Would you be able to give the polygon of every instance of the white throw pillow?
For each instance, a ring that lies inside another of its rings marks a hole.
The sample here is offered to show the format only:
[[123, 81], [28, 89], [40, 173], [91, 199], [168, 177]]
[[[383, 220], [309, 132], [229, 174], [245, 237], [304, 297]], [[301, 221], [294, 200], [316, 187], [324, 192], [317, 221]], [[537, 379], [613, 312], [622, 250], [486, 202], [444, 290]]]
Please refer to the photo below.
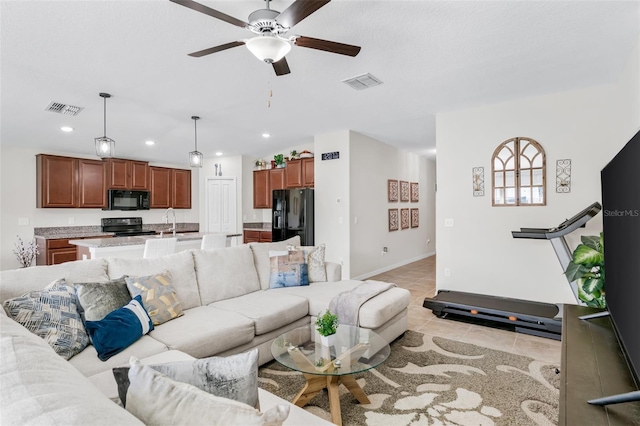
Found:
[[132, 357], [129, 373], [130, 386], [127, 395], [127, 404], [126, 409], [147, 425], [193, 425], [205, 423], [211, 425], [263, 425], [274, 426], [281, 425], [289, 415], [289, 405], [280, 405], [276, 406], [263, 413], [246, 404], [209, 394], [189, 384], [176, 382], [151, 368], [140, 364], [138, 360]]
[[304, 254], [304, 259], [307, 264], [309, 283], [318, 282], [326, 282], [327, 278], [325, 260], [325, 244], [321, 244], [317, 246], [296, 246], [294, 250], [301, 250]]

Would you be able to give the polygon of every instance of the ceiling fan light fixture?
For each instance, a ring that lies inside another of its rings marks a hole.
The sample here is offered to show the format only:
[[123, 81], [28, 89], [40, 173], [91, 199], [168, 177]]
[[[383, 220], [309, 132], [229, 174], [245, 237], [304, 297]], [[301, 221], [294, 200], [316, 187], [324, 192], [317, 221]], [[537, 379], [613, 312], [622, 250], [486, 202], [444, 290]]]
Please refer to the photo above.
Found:
[[263, 35], [261, 36], [253, 37], [246, 42], [246, 45], [250, 52], [260, 60], [269, 63], [279, 62], [291, 49], [291, 43], [284, 39], [270, 35]]
[[115, 142], [113, 139], [106, 137], [106, 99], [111, 97], [111, 95], [107, 93], [99, 93], [98, 95], [104, 99], [104, 136], [95, 138], [95, 145], [96, 153], [99, 157], [104, 158], [111, 158], [115, 157]]
[[203, 154], [197, 150], [197, 121], [201, 117], [195, 116], [190, 117], [194, 120], [195, 142], [195, 150], [189, 153], [189, 161], [191, 167], [197, 167], [201, 168], [203, 163]]

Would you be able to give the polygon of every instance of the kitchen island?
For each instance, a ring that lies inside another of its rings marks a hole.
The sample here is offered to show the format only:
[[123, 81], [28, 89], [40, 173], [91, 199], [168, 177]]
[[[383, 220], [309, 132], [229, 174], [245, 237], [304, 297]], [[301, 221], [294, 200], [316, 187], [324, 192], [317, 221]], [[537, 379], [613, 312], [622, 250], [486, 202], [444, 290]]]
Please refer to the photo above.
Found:
[[[95, 238], [76, 240], [70, 240], [69, 244], [77, 246], [77, 260], [111, 257], [142, 258], [143, 256], [145, 243], [147, 239], [168, 238], [174, 237], [171, 232], [161, 235], [139, 236], [125, 237]], [[192, 232], [190, 233], [176, 233], [176, 252], [181, 251], [200, 248], [203, 236], [208, 233]], [[236, 245], [236, 240], [243, 234], [227, 234], [227, 246]]]

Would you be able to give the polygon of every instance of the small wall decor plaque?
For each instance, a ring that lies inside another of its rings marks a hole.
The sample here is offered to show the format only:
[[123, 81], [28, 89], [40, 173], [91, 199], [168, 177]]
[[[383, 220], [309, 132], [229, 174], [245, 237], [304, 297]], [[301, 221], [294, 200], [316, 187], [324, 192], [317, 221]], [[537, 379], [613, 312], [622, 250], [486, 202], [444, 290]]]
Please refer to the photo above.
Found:
[[400, 201], [403, 202], [408, 202], [410, 199], [410, 187], [409, 182], [405, 181], [400, 181]]
[[388, 201], [391, 202], [397, 202], [399, 199], [399, 192], [398, 181], [396, 180], [390, 180], [392, 179], [388, 180]]
[[415, 228], [419, 227], [419, 209], [417, 208], [412, 208], [411, 211], [411, 228]]
[[556, 193], [571, 193], [571, 160], [569, 159], [556, 160]]
[[410, 190], [411, 202], [418, 202], [419, 200], [419, 183], [417, 182], [411, 182], [410, 186]]
[[476, 197], [484, 196], [484, 167], [474, 167], [472, 170], [472, 178], [473, 192], [473, 196]]
[[400, 210], [401, 214], [401, 229], [408, 229], [410, 221], [409, 208], [404, 208]]
[[398, 218], [398, 209], [388, 209], [388, 219], [389, 231], [394, 231], [398, 230], [399, 223]]

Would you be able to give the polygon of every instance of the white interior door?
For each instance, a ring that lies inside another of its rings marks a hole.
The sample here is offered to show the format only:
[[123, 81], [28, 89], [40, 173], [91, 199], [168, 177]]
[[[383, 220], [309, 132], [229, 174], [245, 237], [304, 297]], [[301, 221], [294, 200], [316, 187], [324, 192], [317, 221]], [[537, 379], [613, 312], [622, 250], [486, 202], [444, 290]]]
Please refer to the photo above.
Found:
[[237, 217], [236, 212], [236, 179], [231, 177], [213, 177], [207, 178], [206, 187], [206, 199], [207, 207], [206, 215], [207, 219], [206, 224], [206, 232], [213, 233], [235, 233]]

